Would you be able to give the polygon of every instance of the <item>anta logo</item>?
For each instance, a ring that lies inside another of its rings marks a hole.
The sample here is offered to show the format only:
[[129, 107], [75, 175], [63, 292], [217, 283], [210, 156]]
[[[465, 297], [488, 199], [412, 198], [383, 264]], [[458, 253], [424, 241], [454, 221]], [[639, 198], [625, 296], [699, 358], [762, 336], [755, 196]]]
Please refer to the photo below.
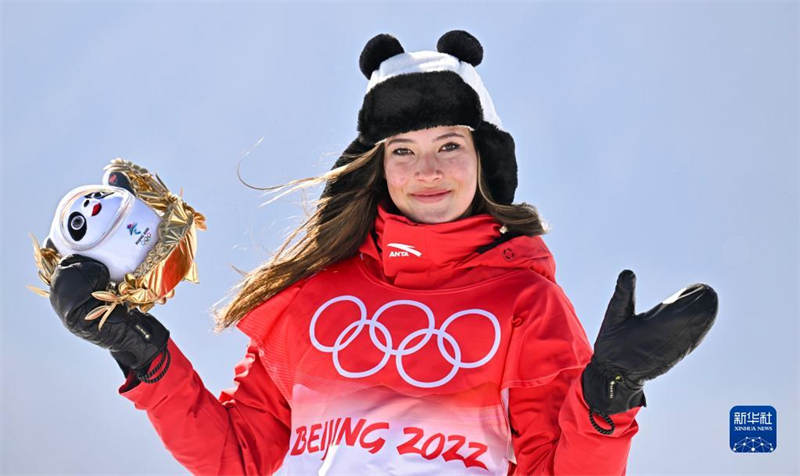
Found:
[[411, 245], [404, 244], [400, 243], [390, 243], [386, 246], [397, 249], [399, 251], [391, 250], [389, 253], [389, 257], [400, 257], [412, 255], [419, 257], [421, 257], [421, 252], [417, 250]]

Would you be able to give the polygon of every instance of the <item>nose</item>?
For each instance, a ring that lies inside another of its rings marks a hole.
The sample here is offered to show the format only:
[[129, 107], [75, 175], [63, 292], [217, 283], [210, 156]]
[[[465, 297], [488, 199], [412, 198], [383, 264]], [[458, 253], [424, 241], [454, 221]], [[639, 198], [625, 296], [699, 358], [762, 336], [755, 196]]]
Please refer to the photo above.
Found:
[[437, 159], [433, 153], [426, 153], [421, 155], [415, 175], [415, 178], [422, 180], [435, 180], [441, 178], [442, 172]]

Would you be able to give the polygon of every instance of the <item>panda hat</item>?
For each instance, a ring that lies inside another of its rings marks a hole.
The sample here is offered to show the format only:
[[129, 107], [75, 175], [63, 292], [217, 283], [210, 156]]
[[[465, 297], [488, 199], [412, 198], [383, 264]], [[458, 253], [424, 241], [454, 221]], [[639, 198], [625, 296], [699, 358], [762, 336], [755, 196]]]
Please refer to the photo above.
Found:
[[[504, 130], [490, 97], [475, 68], [482, 62], [483, 48], [476, 38], [464, 31], [455, 30], [442, 35], [437, 44], [437, 51], [405, 52], [399, 41], [389, 34], [379, 34], [368, 41], [360, 56], [359, 65], [362, 72], [369, 80], [363, 103], [358, 116], [358, 136], [335, 163], [334, 168], [346, 165], [356, 156], [364, 153], [386, 138], [396, 134], [439, 126], [465, 126], [471, 129], [491, 198], [497, 203], [506, 204], [512, 203], [517, 185], [517, 167], [512, 136]], [[329, 183], [322, 194], [324, 198], [363, 184], [355, 172]]]

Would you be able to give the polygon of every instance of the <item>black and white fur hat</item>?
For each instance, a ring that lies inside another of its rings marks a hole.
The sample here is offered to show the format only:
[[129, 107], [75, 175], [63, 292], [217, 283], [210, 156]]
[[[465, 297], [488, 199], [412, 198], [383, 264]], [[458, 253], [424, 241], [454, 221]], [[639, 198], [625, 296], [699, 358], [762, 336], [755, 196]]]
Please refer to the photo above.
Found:
[[[347, 164], [352, 160], [352, 156], [364, 153], [386, 138], [399, 133], [445, 125], [467, 126], [471, 129], [491, 198], [502, 205], [512, 203], [517, 185], [517, 167], [512, 136], [504, 130], [487, 91], [475, 68], [483, 59], [483, 49], [477, 39], [465, 31], [455, 30], [442, 35], [437, 44], [437, 51], [405, 52], [397, 38], [387, 34], [379, 34], [367, 42], [360, 56], [359, 65], [362, 72], [369, 80], [363, 103], [358, 116], [358, 136], [337, 161], [334, 168]], [[329, 196], [359, 184], [358, 177], [342, 177], [326, 186], [322, 196]]]

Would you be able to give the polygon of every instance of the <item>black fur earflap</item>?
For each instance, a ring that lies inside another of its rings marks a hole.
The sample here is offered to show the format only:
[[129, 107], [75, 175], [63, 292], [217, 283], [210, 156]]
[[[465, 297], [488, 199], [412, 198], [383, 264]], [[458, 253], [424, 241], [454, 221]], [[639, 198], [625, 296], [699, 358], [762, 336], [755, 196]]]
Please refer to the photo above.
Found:
[[371, 76], [372, 72], [378, 68], [381, 62], [391, 57], [404, 52], [403, 48], [399, 41], [393, 36], [388, 34], [379, 34], [369, 40], [363, 49], [359, 59], [359, 68], [368, 80]]
[[515, 152], [515, 144], [512, 136], [508, 133], [487, 122], [483, 121], [473, 132], [474, 143], [480, 155], [481, 164], [491, 197], [496, 202], [502, 204], [512, 204], [518, 183], [517, 172], [518, 174]]
[[476, 67], [481, 63], [483, 56], [483, 49], [479, 41], [473, 36], [467, 32], [462, 30], [454, 30], [444, 34], [437, 42], [437, 51], [454, 56], [460, 60], [471, 64]]

